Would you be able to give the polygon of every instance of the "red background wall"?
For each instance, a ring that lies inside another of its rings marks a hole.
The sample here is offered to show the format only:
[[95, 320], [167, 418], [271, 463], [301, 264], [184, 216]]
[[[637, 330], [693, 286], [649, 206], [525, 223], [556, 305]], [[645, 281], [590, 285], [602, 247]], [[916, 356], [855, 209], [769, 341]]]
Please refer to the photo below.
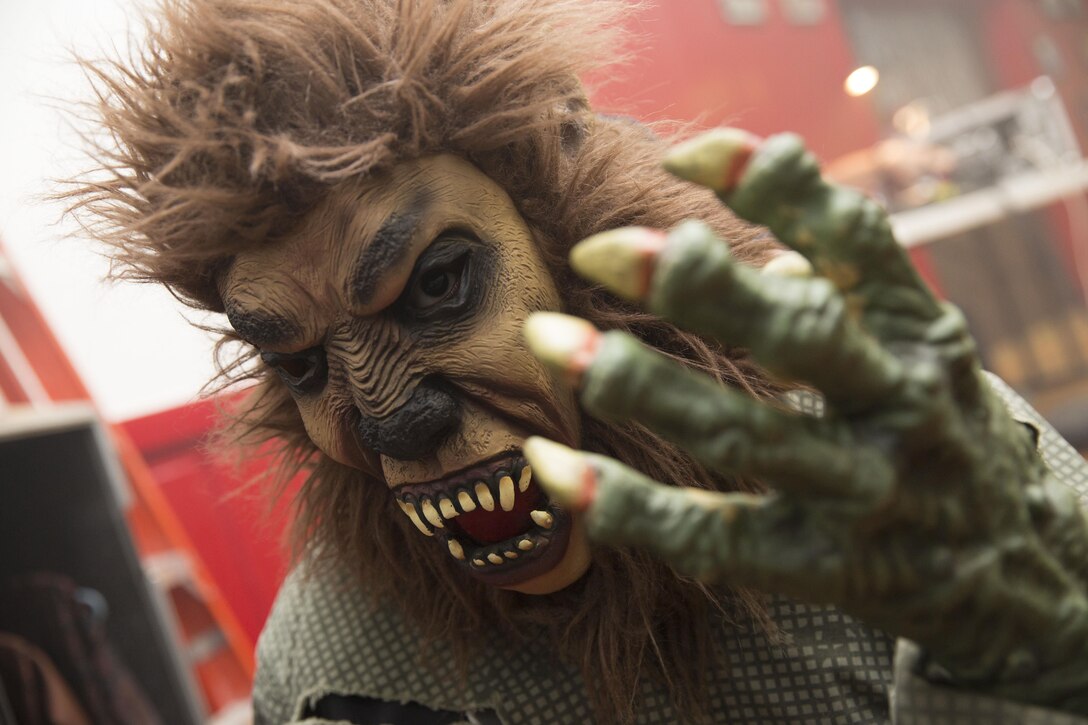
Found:
[[239, 468], [213, 454], [206, 446], [217, 417], [217, 403], [213, 399], [198, 403], [126, 422], [123, 426], [139, 449], [224, 597], [230, 604], [247, 635], [255, 642], [287, 567], [283, 534], [288, 518], [289, 501], [272, 502], [257, 486], [247, 487], [241, 482], [254, 479], [267, 465], [261, 460], [250, 460]]
[[603, 111], [622, 113], [646, 120], [686, 120], [707, 127], [726, 124], [740, 126], [762, 135], [786, 131], [801, 132], [813, 150], [824, 158], [832, 158], [876, 142], [881, 133], [868, 100], [848, 97], [843, 90], [844, 79], [856, 66], [835, 2], [827, 2], [828, 16], [816, 26], [795, 26], [781, 15], [778, 2], [771, 2], [769, 19], [762, 25], [747, 27], [728, 25], [714, 0], [662, 0], [641, 13], [630, 26], [636, 35], [629, 47], [634, 58], [624, 66], [609, 70], [610, 81], [594, 94], [595, 105]]

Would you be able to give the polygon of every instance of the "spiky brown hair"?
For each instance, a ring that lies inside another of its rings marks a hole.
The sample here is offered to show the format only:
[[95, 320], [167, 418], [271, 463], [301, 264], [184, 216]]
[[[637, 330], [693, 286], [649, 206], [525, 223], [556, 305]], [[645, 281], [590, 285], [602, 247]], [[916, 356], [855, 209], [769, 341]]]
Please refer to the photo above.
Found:
[[[147, 45], [128, 60], [89, 64], [109, 142], [97, 145], [97, 180], [81, 182], [70, 194], [94, 236], [111, 245], [120, 276], [161, 283], [192, 307], [223, 311], [216, 279], [237, 252], [288, 232], [327, 191], [343, 180], [377, 175], [399, 162], [441, 152], [463, 156], [507, 190], [535, 236], [571, 312], [606, 328], [621, 328], [725, 382], [764, 396], [772, 389], [745, 358], [642, 313], [572, 275], [566, 260], [571, 245], [590, 234], [624, 224], [669, 227], [693, 215], [712, 223], [740, 258], [760, 264], [771, 245], [725, 212], [710, 194], [678, 182], [659, 169], [662, 142], [641, 125], [592, 113], [579, 77], [615, 56], [619, 26], [630, 3], [601, 0], [168, 0], [149, 27]], [[704, 674], [713, 655], [711, 629], [728, 621], [767, 626], [758, 598], [747, 592], [709, 591], [635, 550], [597, 549], [589, 575], [566, 591], [542, 598], [489, 588], [466, 578], [405, 524], [383, 482], [326, 458], [307, 438], [294, 403], [278, 377], [244, 353], [223, 363], [224, 379], [248, 377], [256, 382], [228, 429], [241, 442], [277, 441], [280, 482], [302, 469], [307, 478], [297, 498], [296, 541], [354, 569], [379, 596], [392, 598], [417, 625], [467, 661], [477, 628], [503, 626], [511, 636], [556, 642], [557, 655], [581, 667], [589, 696], [602, 721], [631, 721], [639, 679], [644, 673], [661, 679], [678, 705], [697, 717]], [[586, 418], [584, 447], [618, 457], [667, 483], [729, 489], [744, 485], [708, 472], [685, 454], [636, 425], [611, 426]]]

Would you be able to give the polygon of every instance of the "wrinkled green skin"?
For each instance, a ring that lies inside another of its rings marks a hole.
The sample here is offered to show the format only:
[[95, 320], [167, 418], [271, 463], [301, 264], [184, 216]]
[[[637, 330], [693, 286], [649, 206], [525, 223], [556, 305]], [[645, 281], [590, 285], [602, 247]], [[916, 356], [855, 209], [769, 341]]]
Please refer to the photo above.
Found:
[[774, 490], [769, 495], [697, 494], [661, 486], [612, 460], [592, 455], [598, 478], [597, 498], [587, 512], [588, 533], [597, 541], [642, 546], [699, 579], [746, 585], [812, 602], [833, 603], [890, 633], [912, 639], [928, 651], [931, 676], [940, 671], [960, 687], [1088, 715], [1088, 524], [1075, 499], [1051, 475], [1037, 452], [1032, 430], [1012, 420], [983, 377], [976, 351], [959, 311], [933, 298], [892, 236], [884, 211], [860, 194], [824, 183], [814, 159], [794, 136], [779, 136], [763, 144], [735, 191], [722, 199], [741, 217], [769, 227], [779, 239], [808, 258], [818, 273], [812, 278], [773, 277], [739, 265], [705, 227], [693, 221], [673, 231], [652, 280], [647, 308], [684, 327], [751, 351], [764, 367], [784, 380], [801, 381], [824, 393], [828, 410], [820, 420], [760, 403], [661, 357], [621, 333], [607, 333], [582, 385], [581, 400], [590, 413], [613, 421], [641, 421], [715, 469], [758, 477]]

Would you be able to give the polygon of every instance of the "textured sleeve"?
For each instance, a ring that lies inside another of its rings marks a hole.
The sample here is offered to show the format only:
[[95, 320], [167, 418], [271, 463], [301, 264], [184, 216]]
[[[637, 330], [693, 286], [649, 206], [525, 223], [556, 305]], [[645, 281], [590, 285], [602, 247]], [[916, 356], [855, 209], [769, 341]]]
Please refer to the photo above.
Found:
[[280, 725], [291, 721], [294, 715], [295, 704], [299, 696], [294, 685], [293, 668], [293, 654], [296, 648], [297, 621], [301, 604], [298, 595], [300, 572], [295, 571], [288, 576], [277, 595], [274, 605], [258, 640], [256, 651], [257, 666], [253, 688], [254, 725]]
[[1036, 411], [1004, 382], [995, 376], [988, 374], [988, 378], [993, 388], [1003, 400], [1014, 419], [1033, 428], [1036, 432], [1040, 452], [1057, 479], [1062, 482], [1075, 492], [1082, 502], [1088, 503], [1088, 462]]
[[[966, 725], [980, 723], [991, 725], [1088, 725], [1088, 718], [979, 694], [928, 680], [920, 674], [925, 669], [925, 655], [915, 643], [901, 639], [897, 645], [894, 669], [894, 685], [891, 702], [892, 716], [894, 725]], [[989, 375], [991, 385], [1004, 401], [1014, 419], [1033, 428], [1037, 435], [1039, 450], [1058, 479], [1075, 491], [1082, 501], [1088, 501], [1088, 463], [1026, 402], [997, 377]]]

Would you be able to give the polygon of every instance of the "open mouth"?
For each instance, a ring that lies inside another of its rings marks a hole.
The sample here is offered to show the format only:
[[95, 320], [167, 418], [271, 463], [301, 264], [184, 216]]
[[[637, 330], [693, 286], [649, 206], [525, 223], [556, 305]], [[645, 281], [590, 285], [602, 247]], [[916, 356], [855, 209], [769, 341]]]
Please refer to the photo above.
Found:
[[494, 586], [508, 586], [523, 582], [549, 571], [563, 558], [569, 538], [570, 518], [567, 512], [553, 503], [533, 480], [531, 468], [518, 451], [509, 451], [436, 481], [400, 485], [393, 492], [400, 507], [422, 534], [436, 537], [444, 543], [451, 557], [467, 569], [472, 576]]

